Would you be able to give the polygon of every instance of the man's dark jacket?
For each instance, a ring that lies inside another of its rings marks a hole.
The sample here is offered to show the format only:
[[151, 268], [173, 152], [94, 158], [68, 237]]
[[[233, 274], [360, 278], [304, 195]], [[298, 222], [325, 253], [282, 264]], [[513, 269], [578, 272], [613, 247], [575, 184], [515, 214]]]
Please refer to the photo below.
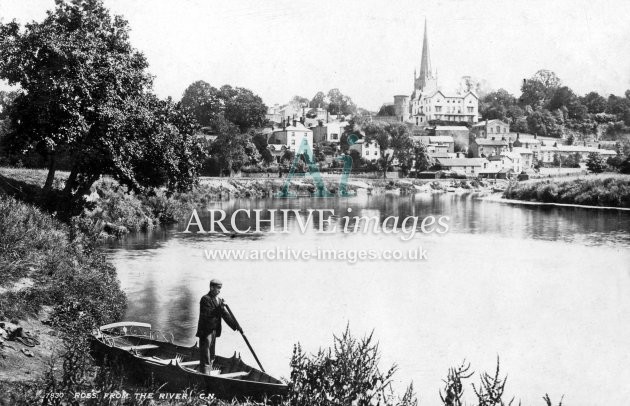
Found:
[[201, 298], [200, 305], [200, 311], [198, 324], [197, 337], [207, 336], [214, 330], [218, 338], [221, 334], [222, 325], [221, 320], [223, 318], [226, 322], [233, 330], [237, 330], [237, 324], [225, 309], [218, 297], [212, 297], [209, 292]]

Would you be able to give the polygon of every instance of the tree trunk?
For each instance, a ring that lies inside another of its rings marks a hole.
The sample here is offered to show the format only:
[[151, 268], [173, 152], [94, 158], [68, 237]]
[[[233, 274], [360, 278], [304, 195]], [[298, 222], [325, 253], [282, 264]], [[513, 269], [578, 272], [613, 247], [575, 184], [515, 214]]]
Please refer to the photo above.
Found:
[[72, 190], [75, 188], [76, 184], [76, 179], [78, 175], [78, 169], [76, 165], [73, 167], [67, 180], [64, 188], [64, 192], [67, 196], [71, 196], [72, 194]]
[[54, 151], [49, 153], [48, 160], [49, 158], [48, 167], [48, 173], [43, 189], [44, 192], [48, 192], [51, 190], [54, 180], [55, 173], [56, 169], [56, 158], [55, 153]]

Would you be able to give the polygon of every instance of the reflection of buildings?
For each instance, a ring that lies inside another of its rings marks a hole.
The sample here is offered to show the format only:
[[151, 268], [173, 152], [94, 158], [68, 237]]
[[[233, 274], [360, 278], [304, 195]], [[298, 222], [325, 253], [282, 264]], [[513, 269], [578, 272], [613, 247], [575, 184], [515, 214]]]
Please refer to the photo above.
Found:
[[428, 125], [428, 121], [437, 120], [455, 122], [463, 122], [476, 123], [478, 119], [478, 97], [471, 91], [459, 93], [450, 93], [440, 89], [438, 85], [437, 73], [432, 71], [430, 58], [426, 20], [425, 23], [424, 36], [419, 76], [414, 70], [414, 88], [411, 95], [394, 95], [394, 102], [395, 114], [399, 121], [413, 123], [417, 125]]

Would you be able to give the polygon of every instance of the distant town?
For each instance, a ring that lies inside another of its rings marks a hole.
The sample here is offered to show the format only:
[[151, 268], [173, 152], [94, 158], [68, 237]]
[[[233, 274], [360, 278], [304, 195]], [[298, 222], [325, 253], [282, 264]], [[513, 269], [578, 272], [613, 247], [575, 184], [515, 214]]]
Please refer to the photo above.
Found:
[[[518, 100], [503, 90], [488, 93], [480, 100], [480, 83], [467, 76], [463, 77], [458, 90], [450, 93], [439, 87], [437, 73], [432, 69], [426, 21], [419, 73], [414, 71], [412, 92], [408, 95], [394, 95], [394, 103], [385, 103], [376, 115], [356, 108], [353, 113], [340, 111], [340, 104], [351, 105], [349, 98], [340, 95], [333, 112], [322, 106], [326, 96], [320, 91], [309, 104], [308, 99], [296, 97], [288, 104], [269, 107], [266, 116], [269, 125], [262, 130], [273, 164], [281, 165], [291, 160], [302, 139], [306, 139], [318, 162], [326, 168], [335, 168], [335, 158], [340, 154], [350, 154], [356, 162], [355, 169], [380, 170], [395, 172], [392, 176], [409, 175], [430, 178], [446, 174], [496, 179], [525, 178], [546, 170], [551, 174], [583, 172], [589, 159], [621, 166], [624, 147], [628, 151], [628, 131], [623, 120], [617, 123], [617, 115], [606, 113], [607, 100], [593, 92], [584, 98], [584, 104], [549, 71], [540, 70], [523, 88], [524, 98]], [[411, 142], [406, 143], [408, 151], [401, 151], [389, 145], [382, 145], [374, 129], [405, 125]], [[346, 140], [350, 133], [358, 134], [359, 140], [350, 146]], [[419, 144], [423, 146], [424, 159], [417, 160], [415, 150]], [[333, 89], [328, 98], [329, 102], [340, 91]], [[387, 169], [381, 166], [391, 157]], [[628, 106], [630, 102], [627, 97], [621, 102]], [[545, 104], [556, 109], [544, 109]], [[612, 103], [616, 102], [616, 97], [611, 95]]]

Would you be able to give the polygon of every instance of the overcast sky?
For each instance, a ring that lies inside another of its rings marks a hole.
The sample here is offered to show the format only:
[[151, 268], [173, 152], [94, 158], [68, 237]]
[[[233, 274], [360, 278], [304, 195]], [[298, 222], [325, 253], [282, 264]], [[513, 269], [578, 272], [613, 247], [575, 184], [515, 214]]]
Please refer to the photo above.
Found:
[[[105, 0], [105, 4], [116, 14], [122, 14], [130, 22], [132, 43], [148, 57], [151, 74], [156, 76], [154, 88], [159, 95], [180, 98], [185, 88], [193, 81], [202, 79], [216, 86], [228, 84], [250, 88], [269, 105], [286, 102], [295, 94], [310, 98], [318, 91], [337, 87], [360, 106], [373, 109], [393, 100], [393, 94], [411, 94], [414, 67], [419, 69], [424, 18], [427, 17], [432, 65], [438, 72], [440, 86], [447, 90], [455, 89], [462, 75], [485, 79], [493, 89], [504, 88], [518, 96], [522, 79], [533, 75], [538, 69], [545, 68], [556, 72], [563, 82], [580, 94], [595, 90], [606, 95], [610, 93], [621, 95], [630, 85], [630, 0], [602, 1], [466, 1], [462, 0], [402, 1], [301, 1], [117, 0]], [[0, 17], [4, 23], [14, 18], [21, 22], [42, 19], [46, 9], [53, 8], [54, 0], [0, 0]]]

